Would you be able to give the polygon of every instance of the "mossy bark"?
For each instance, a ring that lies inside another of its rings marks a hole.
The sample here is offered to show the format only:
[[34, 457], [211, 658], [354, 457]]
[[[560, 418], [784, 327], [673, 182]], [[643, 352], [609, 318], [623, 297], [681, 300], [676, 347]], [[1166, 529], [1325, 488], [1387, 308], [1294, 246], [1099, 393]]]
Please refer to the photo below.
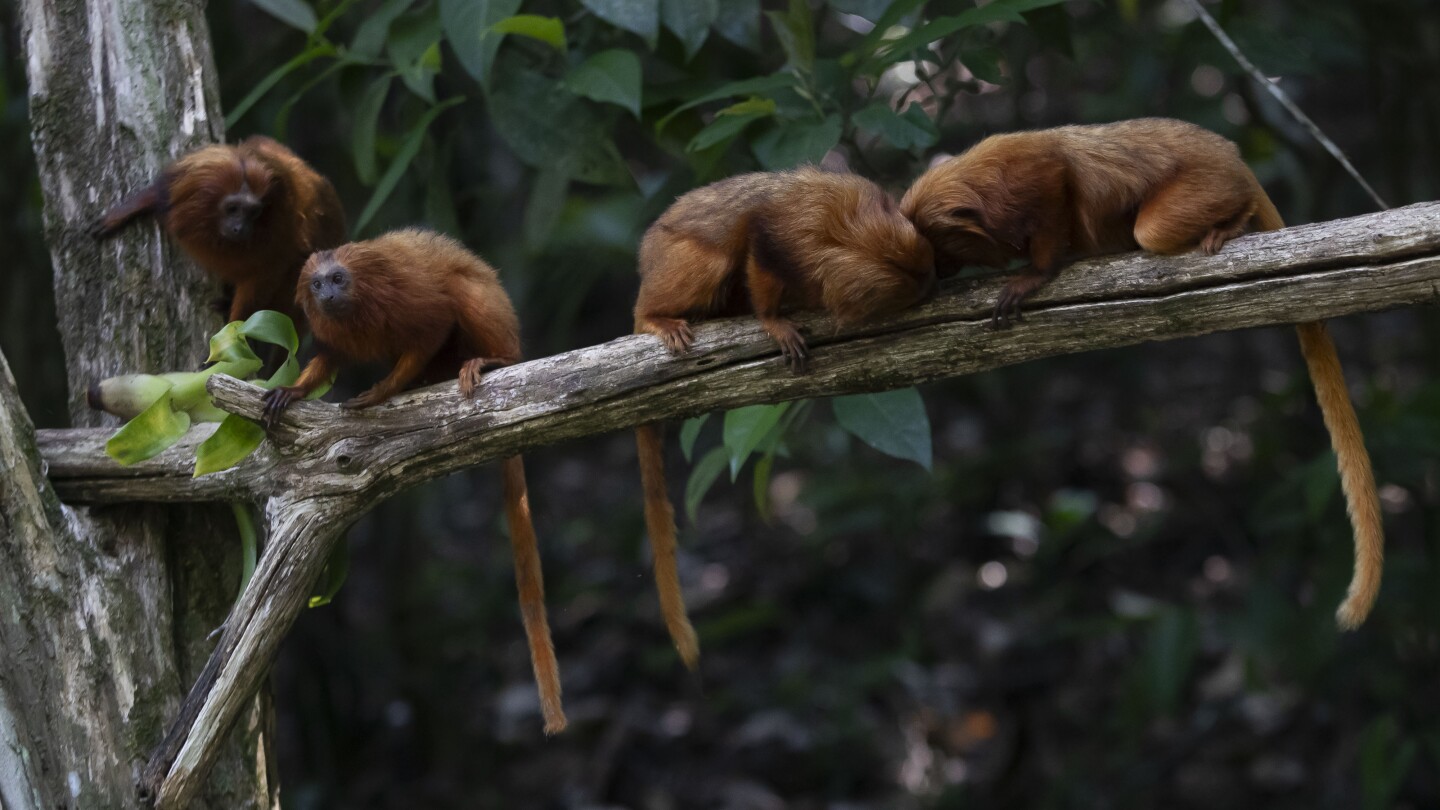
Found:
[[[0, 639], [0, 807], [139, 807], [135, 778], [208, 655], [238, 585], [238, 543], [230, 510], [222, 506], [71, 509], [60, 504], [43, 476], [30, 425], [4, 366], [0, 382]], [[44, 197], [44, 227], [53, 262], [58, 324], [65, 352], [71, 417], [76, 426], [100, 426], [110, 419], [85, 408], [88, 384], [112, 374], [197, 368], [207, 354], [207, 338], [221, 323], [209, 306], [219, 290], [167, 241], [152, 222], [140, 222], [109, 242], [96, 242], [87, 231], [105, 208], [151, 181], [174, 155], [224, 136], [208, 30], [199, 0], [23, 0], [21, 11], [34, 148]], [[270, 737], [257, 701], [238, 725], [198, 806], [240, 808], [273, 806], [277, 797], [273, 771], [266, 763]]]

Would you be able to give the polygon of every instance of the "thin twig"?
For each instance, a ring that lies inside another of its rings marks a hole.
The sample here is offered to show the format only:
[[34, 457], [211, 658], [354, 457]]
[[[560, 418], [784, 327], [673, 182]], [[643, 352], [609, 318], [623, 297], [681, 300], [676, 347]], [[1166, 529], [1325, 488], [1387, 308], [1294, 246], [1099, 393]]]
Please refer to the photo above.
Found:
[[1307, 129], [1365, 190], [1380, 209], [1386, 210], [1390, 208], [1363, 177], [1339, 148], [1278, 86], [1261, 72], [1243, 53], [1198, 0], [1186, 0], [1201, 20], [1239, 64], [1253, 79], [1268, 90], [1271, 95]]

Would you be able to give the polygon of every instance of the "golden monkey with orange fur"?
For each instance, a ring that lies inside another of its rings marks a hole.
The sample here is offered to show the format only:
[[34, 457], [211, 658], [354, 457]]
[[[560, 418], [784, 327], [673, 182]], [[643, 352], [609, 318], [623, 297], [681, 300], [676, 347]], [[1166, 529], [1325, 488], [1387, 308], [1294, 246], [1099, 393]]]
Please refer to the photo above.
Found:
[[[414, 385], [458, 378], [462, 396], [472, 397], [485, 371], [521, 361], [519, 321], [494, 269], [450, 237], [418, 229], [405, 229], [312, 255], [305, 265], [294, 293], [309, 319], [318, 351], [293, 386], [275, 388], [265, 394], [265, 422], [272, 424], [292, 401], [307, 395], [332, 376], [342, 363], [389, 361], [395, 363], [389, 375], [371, 389], [341, 405], [349, 409], [373, 406]], [[546, 615], [542, 572], [521, 457], [517, 456], [502, 461], [503, 500], [510, 532], [521, 610], [548, 735], [566, 728], [558, 669]]]
[[[823, 310], [844, 325], [899, 311], [920, 302], [935, 289], [934, 258], [930, 247], [882, 189], [862, 177], [805, 167], [794, 171], [738, 175], [683, 194], [645, 233], [639, 252], [640, 288], [635, 309], [635, 332], [656, 334], [674, 354], [686, 352], [694, 341], [689, 320], [754, 314], [793, 369], [803, 371], [809, 358], [805, 339], [785, 314], [795, 310]], [[675, 564], [676, 527], [665, 483], [660, 430], [654, 423], [636, 429], [647, 525], [652, 544], [657, 587], [666, 626], [684, 663], [693, 670], [698, 661], [698, 641], [686, 613]]]
[[[1284, 228], [1281, 216], [1231, 141], [1198, 126], [1173, 119], [1146, 118], [1099, 125], [1073, 126], [992, 136], [924, 173], [902, 198], [901, 209], [934, 245], [941, 268], [952, 273], [964, 264], [1001, 267], [1018, 258], [1031, 263], [1005, 285], [992, 319], [998, 327], [1019, 314], [1020, 305], [1073, 258], [1141, 249], [1160, 254], [1183, 253], [1197, 248], [1210, 255], [1240, 233]], [[1337, 457], [1342, 487], [1355, 538], [1355, 574], [1336, 618], [1344, 628], [1355, 628], [1368, 616], [1378, 593], [1383, 565], [1383, 526], [1370, 462], [1334, 346], [1321, 321], [1297, 325], [1300, 344]]]
[[305, 327], [294, 299], [296, 280], [310, 253], [339, 246], [346, 238], [345, 212], [331, 183], [285, 146], [265, 136], [253, 136], [235, 145], [215, 144], [188, 153], [167, 166], [156, 181], [107, 211], [92, 231], [95, 238], [105, 239], [139, 216], [153, 215], [189, 256], [212, 276], [234, 289], [227, 312], [230, 320], [243, 320], [261, 309], [273, 309], [291, 316], [300, 331]]

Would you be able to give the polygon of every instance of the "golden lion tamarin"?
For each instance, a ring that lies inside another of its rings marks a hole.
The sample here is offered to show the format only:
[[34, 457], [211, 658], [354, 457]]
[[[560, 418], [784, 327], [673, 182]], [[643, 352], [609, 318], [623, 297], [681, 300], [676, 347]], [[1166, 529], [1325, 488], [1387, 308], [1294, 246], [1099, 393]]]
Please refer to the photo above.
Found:
[[[494, 269], [453, 239], [425, 230], [406, 229], [314, 254], [305, 264], [294, 295], [308, 318], [319, 351], [292, 386], [275, 388], [265, 395], [266, 422], [272, 424], [290, 403], [311, 393], [344, 363], [384, 361], [395, 363], [388, 377], [341, 407], [362, 408], [381, 403], [413, 384], [458, 378], [462, 396], [472, 397], [485, 371], [521, 361], [519, 321]], [[518, 455], [502, 462], [503, 496], [510, 533], [522, 614], [547, 733], [557, 733], [566, 727], [558, 670], [544, 606], [543, 575], [531, 518], [522, 459]]]
[[[683, 194], [645, 233], [639, 251], [640, 288], [634, 313], [636, 333], [656, 334], [673, 353], [683, 353], [694, 341], [689, 320], [754, 314], [795, 372], [805, 369], [809, 351], [797, 327], [783, 315], [792, 310], [823, 310], [843, 325], [901, 310], [921, 301], [934, 290], [935, 276], [932, 249], [881, 188], [863, 177], [806, 167], [794, 171], [742, 174]], [[666, 626], [684, 663], [693, 670], [698, 661], [698, 642], [686, 613], [675, 564], [676, 531], [673, 510], [666, 491], [660, 430], [654, 423], [636, 429], [644, 495], [646, 523], [652, 544], [657, 587]]]
[[153, 214], [190, 257], [205, 270], [234, 291], [228, 307], [229, 320], [242, 320], [260, 309], [275, 309], [297, 319], [297, 329], [304, 329], [293, 297], [297, 277], [308, 256], [315, 251], [336, 247], [345, 241], [345, 214], [332, 184], [287, 148], [266, 136], [253, 136], [236, 145], [209, 145], [187, 154], [170, 164], [153, 183], [109, 210], [91, 231], [98, 238], [106, 238], [140, 215]]
[[[1045, 284], [1071, 259], [1137, 249], [1165, 255], [1197, 249], [1212, 255], [1228, 240], [1250, 230], [1274, 230], [1285, 226], [1278, 212], [1232, 142], [1199, 126], [1172, 119], [1149, 118], [1099, 125], [1065, 127], [992, 136], [924, 173], [902, 198], [901, 209], [934, 245], [941, 268], [951, 273], [966, 264], [1001, 267], [1018, 258], [1031, 263], [1005, 285], [994, 310], [994, 325], [1005, 325], [1025, 299]], [[1355, 574], [1336, 618], [1345, 629], [1358, 626], [1370, 612], [1378, 592], [1383, 564], [1383, 527], [1370, 462], [1334, 346], [1321, 321], [1297, 325], [1301, 347], [1337, 457], [1342, 487], [1355, 538]]]

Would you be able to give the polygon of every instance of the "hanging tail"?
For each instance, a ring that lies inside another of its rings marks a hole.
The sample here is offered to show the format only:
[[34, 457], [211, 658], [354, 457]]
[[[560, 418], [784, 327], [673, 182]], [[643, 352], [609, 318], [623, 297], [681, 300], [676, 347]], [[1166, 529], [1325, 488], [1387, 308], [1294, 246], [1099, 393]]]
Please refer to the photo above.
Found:
[[[1371, 611], [1379, 590], [1383, 568], [1383, 528], [1380, 507], [1369, 457], [1336, 350], [1323, 321], [1296, 325], [1302, 352], [1335, 453], [1347, 511], [1353, 529], [1355, 548], [1354, 571], [1347, 595], [1337, 611], [1337, 620], [1342, 628], [1352, 629], [1363, 623]], [[1257, 181], [1257, 205], [1253, 220], [1254, 229], [1261, 231], [1283, 229], [1284, 224], [1277, 210]]]
[[557, 734], [568, 725], [561, 702], [561, 684], [544, 601], [543, 575], [536, 536], [532, 524], [522, 457], [516, 456], [502, 461], [503, 496], [512, 549], [523, 624], [527, 637], [532, 665], [539, 693], [545, 734]]
[[668, 496], [664, 471], [662, 438], [659, 425], [647, 424], [635, 429], [644, 495], [645, 520], [652, 547], [654, 572], [659, 599], [666, 627], [683, 662], [691, 671], [697, 667], [699, 652], [697, 636], [688, 618], [676, 566], [676, 529], [673, 509]]

